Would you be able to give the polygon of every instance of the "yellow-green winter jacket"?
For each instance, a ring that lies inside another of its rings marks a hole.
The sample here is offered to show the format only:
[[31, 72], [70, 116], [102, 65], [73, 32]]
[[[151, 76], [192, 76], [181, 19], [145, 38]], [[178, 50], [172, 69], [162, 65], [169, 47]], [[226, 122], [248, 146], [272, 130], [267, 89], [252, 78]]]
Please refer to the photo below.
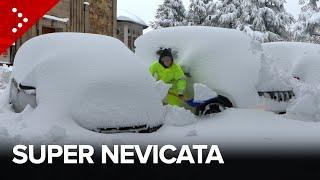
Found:
[[169, 91], [171, 93], [173, 93], [177, 95], [183, 95], [186, 89], [187, 84], [185, 74], [179, 64], [173, 63], [171, 67], [167, 68], [166, 68], [161, 64], [157, 61], [153, 63], [150, 68], [150, 71], [153, 77], [155, 77], [158, 81], [161, 80], [165, 83], [168, 84], [172, 84], [172, 86]]

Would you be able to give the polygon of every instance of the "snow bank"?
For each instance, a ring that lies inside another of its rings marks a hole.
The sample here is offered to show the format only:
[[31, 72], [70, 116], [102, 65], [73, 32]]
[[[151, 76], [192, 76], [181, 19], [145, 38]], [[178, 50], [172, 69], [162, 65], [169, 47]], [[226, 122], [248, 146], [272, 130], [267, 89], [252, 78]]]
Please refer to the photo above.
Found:
[[267, 56], [271, 56], [275, 61], [280, 68], [287, 72], [291, 72], [294, 65], [296, 61], [300, 59], [304, 56], [315, 55], [320, 55], [320, 45], [316, 44], [307, 43], [295, 42], [275, 42], [271, 43], [265, 43], [262, 45], [265, 53]]
[[294, 99], [290, 105], [287, 110], [288, 117], [294, 119], [306, 121], [320, 121], [320, 85], [301, 83], [297, 83], [295, 87], [296, 99]]
[[229, 98], [237, 106], [242, 108], [255, 107], [258, 96], [255, 87], [257, 82], [260, 65], [261, 48], [260, 44], [252, 40], [242, 32], [236, 30], [219, 28], [205, 27], [193, 27], [178, 27], [161, 29], [149, 32], [137, 39], [135, 43], [136, 47], [136, 54], [146, 61], [150, 64], [154, 61], [158, 59], [156, 52], [160, 47], [171, 48], [178, 53], [175, 61], [190, 71], [192, 77], [190, 82], [200, 83], [206, 85], [218, 93]]
[[[298, 59], [297, 60], [294, 64], [293, 66], [292, 73], [293, 77], [297, 77], [302, 81], [309, 84], [320, 84], [320, 51], [318, 55], [312, 55], [304, 56]], [[319, 47], [319, 52], [320, 50], [320, 45]]]
[[165, 123], [166, 125], [177, 126], [184, 126], [192, 124], [196, 122], [197, 120], [196, 116], [190, 111], [180, 107], [167, 105], [169, 106], [166, 106], [166, 119]]
[[[37, 91], [37, 100], [38, 106], [34, 113], [48, 113], [60, 118], [72, 117], [79, 124], [87, 129], [102, 128], [110, 128], [127, 126], [146, 125], [153, 126], [161, 124], [164, 119], [164, 109], [161, 103], [161, 98], [158, 92], [153, 88], [154, 80], [150, 76], [147, 65], [141, 61], [127, 48], [119, 40], [109, 37], [100, 35], [73, 33], [56, 33], [37, 37], [29, 41], [22, 46], [17, 54], [13, 71], [13, 75], [15, 79], [25, 85], [36, 87]], [[51, 131], [50, 127], [59, 127], [69, 123], [60, 124], [56, 122], [51, 124], [46, 131]]]

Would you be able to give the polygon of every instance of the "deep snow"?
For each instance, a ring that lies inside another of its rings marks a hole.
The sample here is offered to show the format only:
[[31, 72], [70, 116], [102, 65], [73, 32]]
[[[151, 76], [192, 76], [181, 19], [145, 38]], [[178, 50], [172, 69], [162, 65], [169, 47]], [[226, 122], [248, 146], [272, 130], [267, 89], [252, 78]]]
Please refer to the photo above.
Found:
[[[19, 50], [15, 59], [15, 65], [13, 69], [13, 76], [16, 80], [24, 85], [36, 87], [38, 108], [30, 115], [38, 117], [32, 119], [36, 127], [40, 125], [43, 118], [48, 116], [71, 117], [76, 121], [68, 123], [78, 123], [79, 125], [88, 129], [126, 127], [147, 125], [151, 127], [158, 126], [164, 121], [164, 109], [161, 102], [161, 97], [153, 87], [154, 81], [149, 74], [147, 66], [142, 62], [120, 41], [114, 38], [100, 35], [73, 33], [56, 33], [37, 37], [27, 42]], [[52, 126], [62, 126], [66, 122], [58, 120], [52, 120]], [[41, 53], [38, 51], [41, 46]]]
[[[269, 153], [269, 151], [281, 152], [286, 154], [298, 151], [308, 153], [320, 149], [320, 145], [318, 140], [320, 137], [320, 123], [298, 121], [290, 119], [285, 116], [277, 115], [273, 113], [260, 110], [238, 109], [230, 109], [222, 113], [201, 119], [197, 118], [188, 111], [180, 108], [176, 108], [169, 106], [165, 108], [167, 113], [165, 124], [159, 131], [151, 134], [107, 134], [109, 135], [95, 133], [82, 128], [69, 117], [64, 117], [54, 116], [49, 112], [50, 116], [46, 115], [39, 117], [35, 116], [39, 111], [28, 107], [24, 112], [17, 114], [10, 111], [10, 107], [6, 106], [1, 108], [0, 115], [0, 140], [1, 150], [6, 153], [11, 151], [10, 147], [15, 144], [87, 144], [98, 145], [105, 144], [109, 145], [124, 144], [138, 144], [142, 145], [155, 144], [161, 145], [170, 144], [178, 145], [187, 144], [219, 144], [224, 152], [230, 151], [240, 153]], [[6, 96], [1, 90], [0, 98]], [[51, 124], [57, 121], [56, 125]], [[38, 123], [36, 127], [35, 121]]]
[[[164, 122], [164, 126], [156, 132], [151, 134], [101, 134], [86, 130], [109, 122], [101, 121], [100, 117], [129, 118], [129, 116], [120, 116], [107, 111], [109, 107], [112, 111], [118, 105], [128, 107], [125, 103], [112, 106], [114, 100], [124, 100], [128, 103], [134, 103], [149, 110], [157, 108], [169, 87], [160, 82], [155, 83], [149, 76], [147, 63], [142, 62], [116, 40], [99, 36], [81, 37], [88, 38], [85, 43], [95, 41], [94, 45], [106, 46], [111, 48], [94, 49], [78, 40], [78, 34], [69, 34], [68, 49], [58, 46], [66, 43], [64, 34], [57, 38], [53, 38], [49, 35], [35, 40], [35, 48], [29, 43], [18, 53], [17, 58], [21, 58], [14, 70], [17, 80], [26, 84], [36, 86], [39, 91], [39, 106], [35, 109], [28, 107], [21, 113], [13, 113], [8, 105], [8, 89], [0, 91], [0, 149], [7, 152], [11, 152], [10, 145], [17, 144], [87, 144], [98, 145], [105, 144], [109, 145], [120, 144], [138, 144], [142, 145], [153, 144], [163, 145], [168, 144], [180, 145], [185, 144], [219, 144], [224, 151], [238, 151], [246, 153], [253, 151], [257, 153], [272, 151], [287, 153], [300, 150], [308, 152], [320, 150], [320, 122], [306, 121], [308, 116], [286, 115], [280, 115], [257, 109], [228, 109], [222, 113], [203, 118], [197, 118], [191, 112], [181, 108], [168, 106], [159, 108], [163, 108], [159, 116], [154, 116]], [[142, 86], [133, 86], [134, 89], [122, 89], [115, 81], [132, 84], [134, 79], [136, 83], [142, 83]], [[311, 93], [320, 92], [316, 89], [310, 89], [302, 84], [300, 88]], [[24, 59], [31, 60], [32, 53], [37, 53], [38, 58], [32, 58], [35, 63], [25, 63]], [[100, 54], [103, 59], [90, 57], [92, 52]], [[129, 64], [129, 68], [125, 66], [126, 73], [122, 74], [119, 70], [125, 64]], [[46, 48], [53, 48], [59, 54], [48, 52]], [[140, 116], [144, 111], [137, 109], [134, 115]], [[46, 53], [37, 52], [37, 47], [41, 47]], [[124, 112], [133, 113], [130, 109], [120, 109]], [[134, 97], [128, 97], [122, 93], [134, 94]], [[54, 44], [46, 43], [46, 39], [53, 40]], [[111, 51], [113, 55], [111, 60], [107, 58]], [[135, 93], [135, 90], [140, 91], [143, 88], [143, 94]], [[118, 53], [127, 58], [125, 59], [117, 57]], [[75, 64], [79, 65], [79, 69], [71, 68]], [[76, 56], [73, 55], [79, 53], [79, 47], [83, 52]], [[111, 94], [108, 85], [113, 85]], [[119, 119], [111, 119], [112, 124]], [[93, 122], [87, 123], [88, 119], [93, 119]], [[102, 64], [106, 64], [108, 66], [97, 67]], [[151, 99], [157, 99], [157, 104]], [[87, 90], [88, 84], [91, 91]], [[5, 82], [3, 86], [9, 86]], [[81, 101], [73, 101], [77, 98]], [[111, 101], [104, 101], [105, 98]], [[105, 71], [106, 67], [110, 71]], [[299, 110], [303, 110], [300, 105]], [[89, 59], [91, 63], [87, 63]]]
[[258, 96], [256, 88], [260, 66], [260, 60], [262, 53], [262, 49], [261, 44], [253, 40], [242, 32], [236, 30], [230, 29], [206, 27], [189, 26], [185, 27], [176, 27], [159, 29], [145, 34], [137, 39], [135, 43], [136, 47], [136, 54], [149, 64], [158, 59], [156, 52], [161, 48], [170, 48], [175, 52], [175, 61], [181, 65], [185, 71], [192, 75], [190, 82], [200, 83], [207, 86], [221, 95], [228, 97], [236, 107], [245, 108], [253, 108], [257, 106], [258, 100]]

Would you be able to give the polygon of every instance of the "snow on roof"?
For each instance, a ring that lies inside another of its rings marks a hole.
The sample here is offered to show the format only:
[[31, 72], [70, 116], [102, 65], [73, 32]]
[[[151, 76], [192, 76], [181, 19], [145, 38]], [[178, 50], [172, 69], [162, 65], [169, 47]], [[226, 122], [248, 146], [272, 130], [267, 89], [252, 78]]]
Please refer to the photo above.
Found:
[[126, 10], [118, 10], [118, 15], [117, 20], [120, 21], [126, 21], [138, 24], [144, 26], [146, 29], [148, 26], [142, 19], [130, 12]]
[[50, 15], [44, 15], [43, 17], [47, 19], [53, 20], [61, 22], [66, 23], [69, 21], [69, 18], [62, 18]]

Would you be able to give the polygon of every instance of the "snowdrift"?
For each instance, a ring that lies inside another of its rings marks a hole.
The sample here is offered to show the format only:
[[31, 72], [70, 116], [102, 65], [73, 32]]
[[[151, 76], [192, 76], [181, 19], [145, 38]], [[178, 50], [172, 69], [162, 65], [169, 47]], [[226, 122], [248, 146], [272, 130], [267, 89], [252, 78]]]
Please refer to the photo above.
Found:
[[[26, 86], [31, 86], [36, 88], [38, 106], [35, 113], [48, 113], [57, 117], [67, 117], [71, 116], [76, 122], [87, 129], [128, 127], [135, 126], [147, 125], [151, 127], [160, 125], [164, 120], [164, 109], [161, 103], [161, 98], [158, 92], [153, 88], [154, 80], [150, 77], [147, 65], [141, 61], [121, 42], [114, 38], [100, 35], [73, 33], [55, 33], [34, 38], [23, 45], [18, 52], [15, 61], [15, 65], [13, 69], [13, 77], [20, 83]], [[69, 123], [63, 123], [62, 126]]]
[[291, 103], [287, 110], [287, 116], [292, 119], [302, 120], [303, 121], [320, 122], [320, 85], [318, 84], [308, 84], [304, 83], [296, 86], [295, 89], [296, 96], [297, 96], [295, 100], [291, 102]]
[[[235, 30], [219, 28], [205, 27], [193, 27], [181, 27], [167, 28], [153, 31], [146, 34], [137, 39], [135, 43], [136, 47], [136, 54], [150, 64], [158, 59], [156, 52], [161, 48], [172, 48], [176, 53], [175, 61], [183, 66], [184, 70], [192, 75], [190, 82], [199, 83], [206, 85], [219, 94], [228, 97], [236, 107], [246, 108], [256, 106], [258, 96], [255, 88], [258, 78], [262, 48], [260, 44], [252, 40], [242, 32]], [[193, 88], [192, 83], [189, 84], [191, 92]]]

